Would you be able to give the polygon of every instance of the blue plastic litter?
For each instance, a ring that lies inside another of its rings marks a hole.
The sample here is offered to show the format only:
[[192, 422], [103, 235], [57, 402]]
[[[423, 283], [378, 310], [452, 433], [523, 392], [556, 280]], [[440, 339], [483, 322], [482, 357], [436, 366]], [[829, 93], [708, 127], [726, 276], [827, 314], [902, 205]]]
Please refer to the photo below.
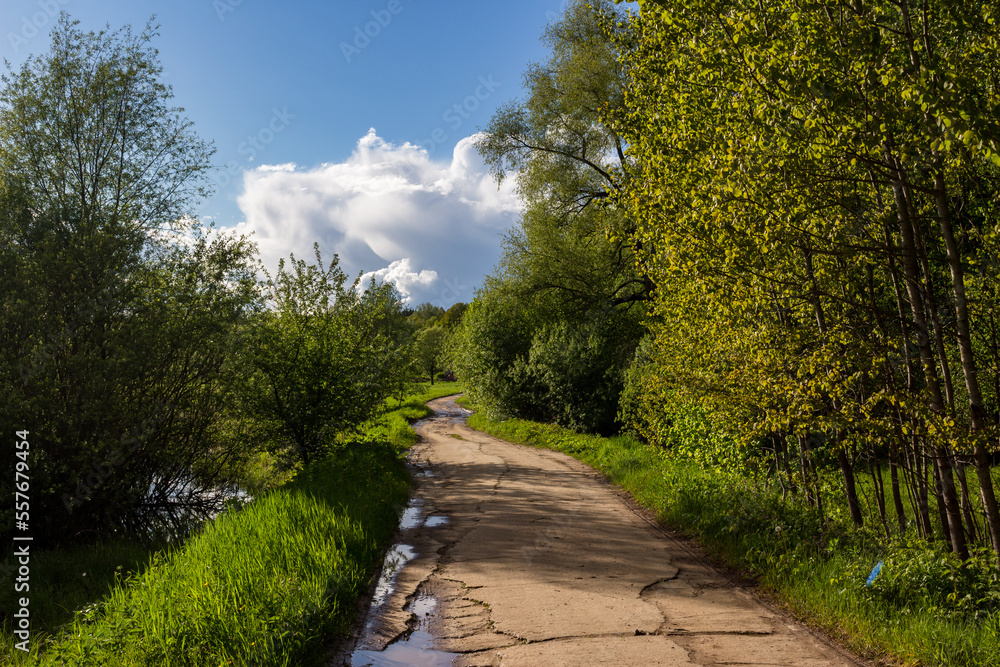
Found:
[[883, 566], [883, 561], [879, 561], [874, 568], [868, 577], [865, 584], [867, 586], [871, 586], [877, 577], [881, 570]]

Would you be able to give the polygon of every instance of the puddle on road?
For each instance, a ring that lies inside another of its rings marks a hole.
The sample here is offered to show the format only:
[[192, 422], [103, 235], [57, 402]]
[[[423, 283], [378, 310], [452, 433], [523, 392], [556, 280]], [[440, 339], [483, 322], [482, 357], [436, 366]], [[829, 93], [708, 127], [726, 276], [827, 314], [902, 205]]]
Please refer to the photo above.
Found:
[[421, 514], [423, 510], [424, 501], [418, 498], [414, 498], [409, 501], [400, 519], [399, 530], [401, 531], [410, 529], [420, 525]]
[[405, 638], [390, 644], [384, 651], [358, 650], [352, 654], [350, 663], [352, 667], [445, 667], [450, 665], [459, 654], [440, 651], [433, 649], [433, 637], [426, 629], [429, 619], [437, 605], [437, 600], [432, 596], [420, 595], [408, 604], [406, 609], [417, 616], [414, 630]]
[[[418, 595], [403, 608], [417, 616], [412, 629], [390, 644], [382, 651], [372, 650], [365, 640], [378, 620], [379, 608], [394, 591], [397, 574], [416, 554], [412, 546], [399, 542], [387, 553], [379, 580], [372, 601], [361, 640], [357, 643], [358, 648], [351, 653], [349, 663], [353, 667], [443, 667], [451, 664], [459, 654], [440, 651], [432, 649], [434, 639], [429, 631], [429, 620], [438, 604], [434, 596]], [[424, 516], [424, 500], [415, 497], [409, 502], [400, 519], [399, 531], [407, 531], [418, 527], [433, 528], [446, 525], [450, 518], [441, 514]], [[465, 421], [472, 412], [456, 405], [450, 405], [447, 409], [435, 411], [434, 417], [414, 422], [415, 429], [426, 422], [445, 419], [451, 422]], [[414, 477], [435, 478], [435, 474], [427, 468], [421, 467]]]
[[434, 417], [426, 420], [421, 420], [418, 424], [424, 421], [430, 421], [433, 419], [447, 419], [450, 423], [463, 422], [473, 413], [469, 410], [452, 402], [442, 408], [437, 409], [434, 414]]
[[383, 563], [383, 568], [372, 601], [372, 609], [378, 608], [394, 590], [396, 576], [405, 564], [414, 558], [416, 553], [412, 546], [405, 544], [396, 544], [387, 553]]

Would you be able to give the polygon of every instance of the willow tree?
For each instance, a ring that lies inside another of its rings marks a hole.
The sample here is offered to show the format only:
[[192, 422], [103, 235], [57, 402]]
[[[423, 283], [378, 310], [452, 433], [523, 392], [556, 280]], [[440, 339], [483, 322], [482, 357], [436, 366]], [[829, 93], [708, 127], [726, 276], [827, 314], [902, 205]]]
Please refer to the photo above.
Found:
[[[608, 204], [611, 193], [629, 172], [623, 141], [608, 112], [623, 105], [623, 71], [618, 59], [618, 47], [604, 29], [628, 18], [614, 11], [609, 1], [595, 3], [570, 2], [562, 18], [548, 27], [542, 40], [552, 51], [547, 62], [531, 64], [524, 76], [527, 100], [508, 103], [495, 114], [477, 146], [499, 182], [516, 173], [518, 193], [526, 205], [523, 219], [506, 240], [502, 268], [515, 277], [526, 293], [552, 292], [567, 310], [585, 311], [646, 301], [654, 287], [646, 275], [636, 271], [629, 218]], [[624, 39], [628, 33], [623, 24], [618, 36]]]
[[[544, 62], [530, 65], [525, 75], [526, 99], [510, 103], [497, 112], [477, 146], [499, 182], [516, 174], [517, 190], [524, 204], [523, 217], [505, 240], [500, 264], [465, 317], [460, 371], [471, 392], [497, 412], [557, 422], [582, 430], [614, 430], [617, 399], [623, 383], [623, 374], [643, 333], [640, 322], [654, 285], [637, 265], [627, 216], [611, 202], [610, 192], [629, 169], [617, 129], [601, 120], [607, 110], [622, 105], [622, 72], [614, 42], [603, 30], [603, 21], [628, 18], [614, 12], [611, 3], [570, 2], [561, 18], [548, 27], [543, 40], [551, 52]], [[510, 326], [527, 328], [517, 335], [506, 335]], [[503, 362], [496, 370], [481, 360]]]

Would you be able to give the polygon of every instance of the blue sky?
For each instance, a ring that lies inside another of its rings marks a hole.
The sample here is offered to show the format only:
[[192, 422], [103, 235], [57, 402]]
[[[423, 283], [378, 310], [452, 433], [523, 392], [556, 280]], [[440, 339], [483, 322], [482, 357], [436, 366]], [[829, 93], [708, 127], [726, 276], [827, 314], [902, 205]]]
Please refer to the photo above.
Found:
[[64, 9], [86, 29], [144, 25], [153, 13], [161, 29], [155, 44], [176, 100], [202, 137], [215, 143], [216, 195], [202, 204], [199, 216], [221, 227], [254, 234], [266, 266], [272, 267], [281, 255], [311, 256], [312, 241], [319, 241], [326, 256], [338, 251], [343, 265], [352, 275], [364, 270], [393, 281], [412, 303], [468, 301], [498, 258], [502, 231], [516, 222], [519, 208], [510, 184], [500, 191], [487, 175], [469, 137], [486, 126], [498, 104], [523, 95], [522, 76], [528, 62], [545, 60], [546, 52], [539, 40], [547, 22], [562, 12], [565, 0], [509, 0], [500, 4], [450, 0], [410, 0], [266, 2], [252, 0], [94, 1], [80, 0], [6, 0], [0, 6], [0, 55], [17, 68], [29, 54], [47, 51], [54, 15]]

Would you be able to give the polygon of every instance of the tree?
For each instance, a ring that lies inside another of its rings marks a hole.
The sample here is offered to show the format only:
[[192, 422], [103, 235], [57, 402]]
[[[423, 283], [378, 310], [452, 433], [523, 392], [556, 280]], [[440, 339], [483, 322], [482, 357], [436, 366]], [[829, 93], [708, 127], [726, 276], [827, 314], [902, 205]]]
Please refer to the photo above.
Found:
[[625, 209], [612, 202], [610, 194], [629, 169], [618, 130], [603, 119], [622, 103], [623, 70], [617, 59], [617, 46], [603, 28], [628, 19], [606, 3], [571, 2], [562, 17], [547, 28], [544, 38], [552, 53], [545, 63], [530, 65], [525, 76], [528, 99], [508, 104], [496, 113], [477, 147], [499, 181], [517, 172], [518, 192], [526, 208], [518, 226], [505, 238], [500, 264], [465, 315], [456, 346], [457, 366], [469, 391], [481, 403], [497, 414], [556, 421], [580, 430], [612, 430], [622, 379], [642, 333], [641, 318], [654, 285], [638, 267]]
[[428, 302], [426, 302], [419, 305], [417, 308], [407, 315], [407, 319], [418, 329], [433, 326], [445, 315], [445, 310]]
[[433, 385], [436, 373], [441, 370], [442, 360], [445, 354], [447, 334], [446, 329], [440, 325], [433, 325], [420, 330], [416, 333], [415, 350], [415, 356], [418, 367], [429, 374], [431, 384]]
[[[657, 284], [671, 286], [657, 295], [659, 374], [701, 389], [701, 399], [746, 425], [751, 436], [774, 441], [774, 456], [789, 442], [798, 447], [804, 483], [820, 452], [836, 456], [853, 520], [863, 520], [852, 477], [858, 447], [876, 461], [887, 451], [894, 481], [899, 465], [906, 465], [921, 533], [933, 538], [927, 507], [928, 485], [937, 497], [941, 530], [951, 548], [964, 558], [969, 540], [980, 538], [963, 469], [969, 456], [975, 464], [988, 539], [998, 549], [1000, 520], [993, 491], [987, 442], [995, 439], [998, 391], [984, 391], [983, 368], [996, 369], [996, 349], [988, 332], [996, 304], [992, 273], [981, 268], [996, 262], [991, 230], [1000, 138], [1000, 96], [991, 64], [1000, 52], [996, 10], [944, 0], [912, 10], [907, 3], [880, 2], [746, 5], [659, 0], [643, 3], [635, 40], [622, 43], [629, 62], [628, 103], [617, 118], [635, 166], [613, 195], [640, 222], [636, 243]], [[697, 347], [683, 338], [694, 327], [702, 332]], [[884, 502], [877, 503], [885, 530]]]
[[518, 173], [518, 190], [526, 209], [518, 228], [507, 237], [501, 267], [521, 284], [527, 295], [543, 292], [555, 293], [568, 310], [583, 311], [647, 301], [654, 285], [638, 268], [631, 232], [633, 224], [622, 208], [610, 205], [609, 198], [630, 170], [619, 129], [613, 124], [611, 110], [622, 107], [624, 74], [615, 40], [605, 31], [608, 27], [625, 36], [628, 17], [615, 11], [610, 2], [586, 3], [570, 2], [562, 18], [547, 27], [543, 40], [552, 52], [547, 62], [531, 64], [524, 76], [528, 99], [506, 104], [493, 116], [477, 147], [500, 183], [511, 173]]
[[539, 394], [525, 369], [535, 327], [531, 304], [520, 303], [505, 293], [503, 284], [492, 277], [487, 277], [487, 283], [470, 305], [455, 335], [454, 353], [456, 370], [466, 387], [469, 397], [487, 413], [495, 417], [516, 415], [525, 418], [539, 418]]
[[17, 168], [8, 172], [7, 180], [27, 197], [27, 205], [33, 214], [58, 218], [66, 231], [86, 233], [100, 227], [110, 230], [152, 230], [176, 226], [190, 210], [191, 204], [206, 193], [205, 180], [212, 151], [193, 131], [191, 123], [180, 115], [183, 110], [168, 106], [173, 91], [158, 80], [163, 71], [151, 42], [158, 35], [152, 23], [136, 36], [129, 27], [115, 32], [82, 33], [63, 11], [54, 30], [51, 53], [29, 59], [18, 72], [3, 75], [2, 108], [4, 162]]
[[409, 361], [408, 332], [398, 295], [389, 283], [372, 283], [361, 292], [357, 279], [349, 285], [336, 256], [325, 269], [316, 243], [314, 265], [291, 257], [287, 264], [282, 259], [276, 274], [265, 282], [265, 299], [272, 308], [260, 314], [250, 327], [246, 354], [247, 398], [253, 416], [269, 427], [278, 449], [290, 442], [298, 456], [306, 465], [336, 445], [335, 438], [371, 419], [382, 409], [383, 403], [396, 389]]
[[170, 511], [210, 511], [222, 503], [215, 491], [232, 481], [231, 473], [249, 453], [245, 442], [222, 448], [218, 430], [230, 370], [226, 363], [240, 322], [255, 308], [253, 246], [241, 238], [204, 235], [186, 214], [201, 190], [211, 151], [170, 104], [171, 91], [158, 81], [162, 71], [151, 43], [156, 30], [82, 33], [64, 13], [54, 29], [51, 52], [28, 60], [19, 71], [6, 73], [0, 93], [0, 261], [6, 286], [0, 297], [0, 377], [5, 383], [0, 413], [5, 424], [21, 424], [32, 433], [32, 526], [36, 540], [57, 541], [118, 529], [147, 530]]
[[458, 302], [451, 306], [440, 319], [439, 324], [449, 330], [453, 330], [456, 326], [460, 324], [468, 307], [468, 303]]

